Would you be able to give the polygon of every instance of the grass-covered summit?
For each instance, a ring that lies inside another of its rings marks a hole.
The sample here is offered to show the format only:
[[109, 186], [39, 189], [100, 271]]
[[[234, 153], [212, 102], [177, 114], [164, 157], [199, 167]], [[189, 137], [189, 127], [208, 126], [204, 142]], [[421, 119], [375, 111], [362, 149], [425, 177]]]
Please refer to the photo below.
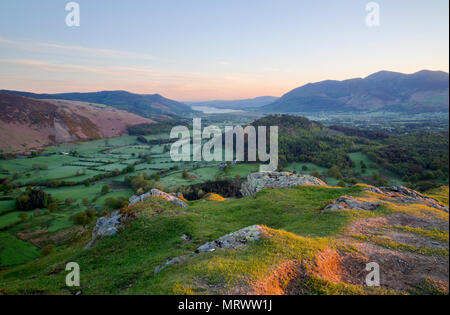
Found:
[[[202, 200], [190, 203], [188, 208], [182, 209], [160, 198], [150, 198], [129, 210], [137, 217], [129, 221], [118, 235], [105, 238], [88, 250], [83, 249], [92, 234], [88, 231], [74, 240], [72, 244], [38, 260], [0, 272], [0, 287], [8, 294], [69, 294], [79, 292], [83, 294], [328, 294], [444, 293], [448, 280], [448, 213], [419, 203], [404, 203], [379, 193], [368, 191], [364, 185], [357, 185], [350, 188], [318, 187], [307, 186], [278, 189], [266, 189], [250, 197], [222, 202]], [[258, 225], [264, 228], [263, 238], [238, 249], [219, 249], [213, 252], [194, 254], [179, 264], [171, 265], [155, 275], [155, 268], [162, 265], [169, 259], [193, 253], [199, 246], [251, 225]], [[356, 197], [360, 200], [377, 201], [382, 205], [373, 211], [352, 210], [322, 211], [327, 205], [344, 195]], [[365, 287], [366, 262], [379, 261], [383, 274], [381, 289]], [[81, 288], [69, 288], [65, 286], [66, 262], [78, 262], [81, 269]]]

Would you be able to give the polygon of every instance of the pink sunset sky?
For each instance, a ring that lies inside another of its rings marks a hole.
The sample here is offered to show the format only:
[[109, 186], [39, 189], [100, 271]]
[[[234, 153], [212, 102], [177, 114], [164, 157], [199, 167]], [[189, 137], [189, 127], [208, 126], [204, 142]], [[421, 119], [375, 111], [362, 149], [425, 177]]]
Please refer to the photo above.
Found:
[[43, 93], [82, 92], [104, 90], [127, 90], [131, 92], [150, 94], [156, 93], [181, 101], [249, 98], [266, 95], [278, 96], [307, 83], [330, 79], [340, 80], [367, 76], [377, 71], [384, 70], [412, 73], [423, 69], [448, 71], [448, 1], [378, 1], [381, 9], [381, 26], [369, 28], [365, 23], [365, 1], [353, 0], [340, 3], [333, 1], [326, 5], [302, 0], [228, 1], [140, 1], [80, 1], [81, 27], [66, 27], [65, 22], [66, 11], [61, 1], [50, 0], [43, 2], [18, 0], [0, 2], [0, 88]]

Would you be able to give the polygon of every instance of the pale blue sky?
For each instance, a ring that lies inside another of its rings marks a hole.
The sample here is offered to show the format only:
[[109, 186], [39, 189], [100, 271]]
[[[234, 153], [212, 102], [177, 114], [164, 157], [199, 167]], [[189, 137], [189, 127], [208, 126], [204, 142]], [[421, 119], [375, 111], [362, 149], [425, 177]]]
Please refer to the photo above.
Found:
[[88, 91], [121, 89], [142, 93], [157, 93], [178, 100], [234, 99], [267, 95], [279, 96], [305, 83], [328, 79], [343, 79], [366, 76], [381, 69], [410, 73], [424, 69], [448, 71], [449, 37], [448, 0], [379, 0], [381, 11], [381, 27], [369, 28], [365, 23], [367, 1], [353, 0], [142, 0], [79, 0], [81, 11], [81, 27], [70, 28], [65, 25], [65, 0], [0, 0], [0, 88], [47, 92]]

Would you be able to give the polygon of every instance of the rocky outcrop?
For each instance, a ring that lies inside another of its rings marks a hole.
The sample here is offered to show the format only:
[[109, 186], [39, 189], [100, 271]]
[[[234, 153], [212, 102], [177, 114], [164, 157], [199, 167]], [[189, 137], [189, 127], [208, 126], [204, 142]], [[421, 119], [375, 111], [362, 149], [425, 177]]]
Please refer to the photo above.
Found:
[[411, 189], [404, 186], [394, 186], [390, 187], [381, 187], [380, 189], [388, 196], [404, 200], [405, 201], [422, 201], [428, 199], [422, 194], [416, 191]]
[[311, 185], [320, 186], [327, 186], [327, 184], [321, 180], [315, 177], [308, 175], [304, 175], [296, 174], [288, 172], [260, 172], [256, 173], [253, 173], [248, 176], [246, 182], [242, 183], [241, 192], [244, 197], [250, 196], [266, 188], [277, 188], [290, 187]]
[[190, 257], [191, 257], [195, 254], [187, 254], [189, 255], [185, 255], [168, 260], [167, 262], [160, 266], [156, 267], [154, 273], [155, 275], [159, 273], [161, 271], [169, 266], [183, 263], [186, 260]]
[[168, 260], [166, 263], [160, 266], [156, 267], [154, 274], [158, 273], [162, 270], [169, 266], [182, 263], [187, 259], [197, 254], [208, 252], [213, 252], [218, 249], [238, 249], [246, 245], [246, 244], [260, 240], [264, 232], [264, 228], [258, 225], [254, 225], [240, 230], [236, 232], [226, 235], [214, 241], [205, 244], [201, 246], [193, 253]]
[[366, 190], [378, 193], [390, 198], [403, 202], [407, 203], [408, 202], [418, 202], [430, 207], [444, 211], [448, 213], [449, 212], [449, 208], [435, 200], [436, 199], [429, 198], [418, 192], [404, 186], [394, 186], [390, 187], [383, 187], [379, 188], [373, 187], [365, 187]]
[[365, 190], [375, 193], [379, 194], [383, 194], [385, 193], [378, 188], [373, 186], [366, 186], [368, 187], [364, 187], [364, 191]]
[[98, 219], [96, 225], [93, 230], [92, 234], [92, 238], [85, 248], [89, 248], [99, 239], [108, 236], [115, 235], [119, 233], [119, 229], [122, 225], [125, 220], [126, 220], [126, 216], [121, 214], [119, 210], [114, 212], [108, 217], [102, 217]]
[[381, 204], [377, 202], [366, 201], [347, 196], [342, 196], [335, 202], [330, 204], [324, 208], [324, 211], [335, 211], [347, 209], [358, 210], [365, 210], [372, 211], [377, 209]]
[[159, 197], [163, 198], [176, 205], [182, 208], [186, 208], [188, 207], [187, 203], [186, 203], [183, 201], [174, 196], [164, 192], [156, 189], [152, 189], [151, 191], [152, 197]]
[[144, 202], [144, 201], [152, 196], [151, 192], [149, 192], [138, 196], [134, 195], [130, 197], [129, 202], [129, 206], [131, 206], [140, 202]]
[[133, 205], [137, 203], [142, 202], [151, 197], [159, 197], [163, 198], [176, 205], [182, 208], [186, 208], [188, 207], [187, 203], [172, 195], [164, 192], [157, 189], [152, 189], [151, 191], [145, 194], [138, 196], [132, 196], [129, 200], [129, 205]]
[[240, 230], [222, 237], [214, 241], [205, 244], [199, 247], [196, 251], [196, 253], [209, 252], [214, 251], [221, 248], [226, 249], [235, 249], [243, 246], [250, 242], [258, 241], [263, 233], [263, 228], [257, 225], [255, 225]]
[[[405, 203], [410, 202], [421, 203], [427, 206], [435, 208], [444, 211], [448, 213], [449, 211], [448, 207], [431, 198], [429, 198], [416, 191], [403, 186], [383, 187], [379, 188], [371, 186], [365, 186], [364, 190], [379, 194], [391, 200], [405, 202]], [[346, 196], [342, 196], [336, 201], [330, 204], [324, 208], [324, 211], [334, 211], [346, 209], [363, 210], [367, 210], [372, 211], [377, 209], [382, 204], [378, 202], [367, 201], [352, 197]]]
[[[127, 215], [122, 214], [120, 210], [116, 210], [108, 217], [102, 217], [98, 219], [95, 227], [92, 233], [92, 239], [85, 248], [90, 248], [99, 239], [106, 236], [115, 235], [119, 233], [119, 228], [122, 227], [123, 223], [127, 218]], [[139, 202], [142, 202], [151, 197], [160, 197], [165, 199], [182, 208], [188, 207], [188, 205], [183, 201], [174, 196], [161, 191], [156, 189], [154, 189], [147, 193], [140, 196], [132, 196], [129, 201], [130, 206], [135, 204]]]

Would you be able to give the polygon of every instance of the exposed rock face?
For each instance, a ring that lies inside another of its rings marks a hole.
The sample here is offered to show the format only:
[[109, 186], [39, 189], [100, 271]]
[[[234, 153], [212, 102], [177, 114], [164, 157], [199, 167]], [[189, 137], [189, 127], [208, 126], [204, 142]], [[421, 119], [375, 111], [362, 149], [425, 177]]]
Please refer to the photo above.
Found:
[[118, 228], [122, 227], [122, 222], [127, 218], [118, 211], [114, 211], [110, 217], [102, 217], [98, 219], [95, 227], [92, 233], [92, 239], [85, 248], [90, 248], [94, 244], [96, 240], [105, 236], [109, 236], [118, 234], [119, 232]]
[[109, 218], [105, 217], [102, 217], [98, 219], [96, 226], [93, 231], [93, 236], [105, 236], [118, 234], [118, 230], [117, 227], [121, 225], [121, 221], [123, 217], [120, 211], [114, 211]]
[[264, 232], [264, 230], [261, 226], [255, 225], [240, 230], [222, 237], [214, 241], [205, 244], [201, 246], [193, 253], [175, 258], [169, 260], [161, 266], [156, 267], [154, 274], [158, 273], [165, 268], [169, 266], [182, 263], [188, 258], [200, 253], [208, 252], [212, 252], [216, 250], [221, 248], [226, 249], [237, 249], [251, 242], [255, 241], [260, 240]]
[[183, 201], [174, 196], [159, 190], [155, 189], [151, 190], [152, 197], [158, 196], [156, 197], [161, 197], [178, 206], [182, 208], [186, 208], [188, 207], [187, 203], [186, 203]]
[[377, 209], [381, 204], [377, 202], [373, 202], [360, 200], [352, 197], [346, 196], [342, 196], [335, 202], [331, 204], [324, 208], [324, 211], [333, 211], [346, 209], [361, 210], [367, 210], [372, 211]]
[[149, 192], [145, 194], [138, 196], [132, 196], [129, 201], [129, 205], [133, 205], [137, 203], [142, 202], [147, 199], [151, 197], [161, 197], [178, 206], [182, 208], [186, 208], [189, 206], [185, 202], [174, 196], [164, 192], [157, 189], [154, 189]]
[[190, 254], [186, 255], [171, 259], [167, 261], [167, 262], [160, 266], [156, 267], [154, 273], [155, 275], [161, 271], [169, 266], [182, 263], [188, 258], [192, 256], [193, 256], [193, 254]]
[[[127, 218], [127, 216], [122, 214], [118, 209], [112, 213], [109, 217], [103, 217], [98, 219], [95, 227], [92, 234], [92, 239], [85, 248], [89, 248], [100, 238], [106, 236], [115, 235], [119, 233], [119, 229]], [[147, 193], [140, 196], [132, 196], [129, 201], [129, 205], [133, 205], [139, 202], [142, 202], [148, 198], [158, 196], [163, 198], [167, 200], [180, 207], [185, 208], [189, 206], [183, 201], [174, 196], [161, 191], [156, 189], [154, 189]]]
[[379, 189], [380, 188], [370, 186], [368, 187], [363, 188], [368, 191], [369, 191], [379, 194], [384, 194], [384, 192]]
[[[364, 187], [365, 190], [379, 194], [390, 199], [397, 200], [403, 202], [412, 202], [421, 203], [427, 206], [435, 208], [444, 211], [448, 213], [449, 211], [448, 207], [431, 198], [426, 197], [418, 192], [403, 186], [383, 187], [379, 188], [370, 186], [368, 187]], [[379, 202], [374, 202], [361, 200], [353, 197], [343, 196], [336, 201], [324, 208], [324, 211], [333, 211], [345, 209], [364, 210], [374, 211], [382, 204]]]
[[137, 196], [135, 195], [131, 196], [129, 200], [129, 206], [133, 205], [137, 203], [142, 202], [151, 197], [152, 196], [151, 192], [148, 192], [148, 193]]
[[255, 225], [240, 230], [222, 237], [212, 242], [207, 243], [199, 247], [196, 251], [196, 253], [209, 252], [214, 251], [221, 248], [228, 249], [233, 249], [241, 247], [245, 245], [250, 242], [258, 241], [263, 233], [263, 228], [257, 225]]
[[393, 197], [410, 201], [419, 201], [427, 199], [425, 196], [418, 192], [403, 186], [395, 186], [391, 187], [381, 187], [381, 190], [387, 195], [391, 197]]
[[300, 186], [305, 185], [327, 186], [327, 184], [321, 180], [315, 177], [308, 175], [304, 175], [296, 174], [288, 172], [259, 172], [257, 173], [252, 173], [247, 177], [247, 181], [243, 183], [241, 188], [241, 192], [244, 197], [250, 196], [266, 188], [278, 188]]
[[373, 187], [367, 187], [366, 190], [382, 194], [388, 197], [396, 199], [403, 202], [420, 202], [430, 207], [444, 211], [448, 213], [450, 209], [446, 206], [431, 198], [429, 198], [418, 192], [414, 190], [408, 188], [404, 186], [394, 186], [392, 187], [381, 187], [380, 189]]

